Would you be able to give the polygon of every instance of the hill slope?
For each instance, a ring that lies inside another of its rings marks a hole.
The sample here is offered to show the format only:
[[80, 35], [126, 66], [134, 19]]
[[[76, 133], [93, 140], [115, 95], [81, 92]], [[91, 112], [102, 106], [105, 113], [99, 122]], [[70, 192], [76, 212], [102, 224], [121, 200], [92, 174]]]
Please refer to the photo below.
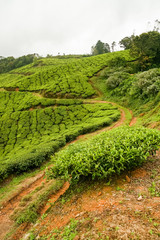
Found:
[[[96, 239], [159, 239], [159, 200], [159, 154], [155, 159], [151, 156], [151, 161], [138, 170], [132, 171], [132, 168], [142, 164], [150, 154], [154, 154], [160, 143], [160, 137], [159, 132], [143, 128], [124, 127], [93, 137], [89, 135], [80, 137], [80, 143], [71, 142], [64, 150], [57, 153], [50, 163], [54, 165], [49, 170], [26, 174], [6, 181], [0, 191], [2, 208], [0, 213], [1, 229], [1, 238], [8, 239]], [[38, 62], [13, 71], [7, 74], [0, 74], [0, 84], [1, 88], [0, 95], [1, 102], [0, 111], [0, 129], [2, 138], [0, 143], [1, 155], [1, 180], [13, 172], [21, 173], [41, 164], [68, 141], [74, 140], [78, 136], [89, 132], [100, 133], [97, 129], [111, 125], [113, 121], [120, 119], [114, 128], [122, 124], [129, 124], [131, 117], [129, 110], [116, 104], [98, 100], [85, 99], [91, 97], [96, 97], [96, 89], [100, 94], [101, 98], [121, 103], [131, 107], [137, 114], [143, 111], [141, 118], [137, 118], [136, 124], [150, 126], [156, 122], [154, 127], [158, 127], [159, 115], [159, 94], [143, 98], [140, 93], [131, 91], [135, 83], [139, 83], [139, 73], [133, 73], [133, 68], [127, 65], [134, 64], [127, 51], [80, 59], [43, 59]], [[75, 185], [69, 187], [69, 182], [64, 183], [65, 178], [70, 179], [70, 175]], [[91, 178], [106, 178], [102, 181], [90, 182]], [[156, 75], [157, 81], [148, 81], [157, 85], [160, 76]], [[56, 174], [63, 179], [53, 178]], [[119, 176], [113, 175], [122, 173], [126, 169], [125, 173]], [[102, 131], [110, 130], [113, 126], [107, 129], [105, 127]], [[77, 182], [79, 178], [86, 182]], [[37, 224], [32, 226], [31, 222]], [[11, 229], [11, 233], [6, 234]]]

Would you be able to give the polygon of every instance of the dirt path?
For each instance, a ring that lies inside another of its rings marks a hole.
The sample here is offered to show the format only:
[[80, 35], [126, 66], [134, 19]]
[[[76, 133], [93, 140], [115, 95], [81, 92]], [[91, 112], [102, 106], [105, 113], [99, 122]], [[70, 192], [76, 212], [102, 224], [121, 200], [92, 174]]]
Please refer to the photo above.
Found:
[[[0, 235], [0, 239], [3, 239], [7, 232], [13, 227], [14, 223], [15, 222], [10, 219], [11, 216], [14, 212], [16, 208], [18, 208], [21, 201], [23, 197], [32, 192], [38, 187], [42, 185], [42, 184], [46, 184], [46, 179], [44, 179], [44, 172], [43, 172], [38, 175], [32, 179], [24, 181], [24, 183], [21, 189], [13, 196], [7, 201], [3, 204], [0, 213], [0, 230], [1, 228]], [[122, 125], [125, 121], [126, 120], [125, 113], [123, 109], [120, 109], [121, 113], [121, 115], [120, 119], [111, 126], [98, 130], [92, 133], [79, 136], [77, 139], [67, 144], [67, 145], [77, 141], [82, 138], [84, 139], [94, 135], [96, 135], [100, 133], [117, 127]], [[69, 183], [65, 183], [65, 184], [57, 193], [50, 196], [50, 200], [49, 202], [50, 204], [47, 204], [41, 209], [40, 214], [42, 215], [47, 211], [51, 204], [52, 204], [59, 199], [59, 197], [65, 193], [65, 192], [69, 187]], [[28, 228], [26, 224], [25, 227], [22, 225], [15, 234], [15, 237], [12, 239], [20, 239]], [[106, 101], [100, 101], [96, 100], [98, 101], [91, 101], [86, 103], [112, 103], [110, 104], [117, 106], [115, 105], [117, 104]], [[32, 181], [29, 184], [28, 181]]]
[[30, 178], [30, 183], [28, 183], [28, 179], [24, 184], [21, 189], [8, 200], [9, 201], [4, 202], [1, 208], [0, 213], [0, 230], [1, 228], [0, 235], [0, 239], [3, 239], [6, 234], [14, 224], [14, 220], [13, 222], [10, 218], [13, 213], [17, 207], [18, 207], [21, 200], [21, 199], [29, 193], [35, 190], [37, 186], [40, 186], [44, 181], [43, 176], [44, 178], [44, 173], [42, 173], [37, 176], [31, 179]]
[[130, 109], [131, 116], [132, 114], [132, 119], [129, 125], [130, 126], [132, 126], [136, 124], [137, 120], [137, 118], [133, 116], [133, 113]]

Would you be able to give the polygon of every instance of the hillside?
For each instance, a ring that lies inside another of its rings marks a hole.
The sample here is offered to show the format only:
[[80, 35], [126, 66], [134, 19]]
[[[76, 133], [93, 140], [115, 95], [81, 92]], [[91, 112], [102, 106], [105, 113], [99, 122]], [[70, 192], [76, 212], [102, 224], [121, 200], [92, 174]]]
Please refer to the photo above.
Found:
[[160, 71], [158, 67], [139, 72], [137, 68], [137, 60], [129, 55], [129, 51], [121, 51], [89, 57], [63, 59], [53, 58], [43, 58], [25, 66], [0, 75], [0, 132], [1, 136], [0, 143], [0, 174], [1, 184], [0, 195], [1, 209], [0, 213], [1, 239], [64, 239], [68, 240], [77, 239], [158, 239], [160, 235], [160, 214], [158, 209], [160, 193], [159, 170], [159, 156], [158, 151], [160, 144], [160, 110], [159, 105]]

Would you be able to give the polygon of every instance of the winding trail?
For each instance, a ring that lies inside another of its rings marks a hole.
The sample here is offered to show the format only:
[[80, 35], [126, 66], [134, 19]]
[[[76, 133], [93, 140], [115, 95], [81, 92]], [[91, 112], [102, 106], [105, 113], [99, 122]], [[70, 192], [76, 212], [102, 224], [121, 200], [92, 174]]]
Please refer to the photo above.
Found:
[[[15, 209], [19, 209], [22, 198], [33, 192], [36, 188], [46, 184], [48, 180], [44, 179], [45, 171], [40, 172], [37, 176], [27, 179], [23, 182], [23, 185], [20, 190], [13, 195], [10, 199], [3, 203], [1, 208], [0, 211], [0, 239], [3, 239], [8, 231], [14, 226], [14, 221], [10, 219], [13, 213], [14, 213]], [[111, 126], [106, 127], [91, 133], [78, 136], [74, 141], [67, 143], [65, 147], [69, 145], [70, 144], [74, 143], [80, 139], [85, 139], [94, 135], [96, 135], [102, 132], [104, 132], [120, 126], [123, 125], [126, 120], [125, 112], [123, 109], [119, 109], [121, 113], [121, 116], [119, 120], [111, 125]], [[49, 202], [50, 204], [46, 203], [39, 211], [40, 215], [43, 215], [47, 211], [50, 206], [52, 204], [58, 200], [60, 196], [64, 194], [69, 187], [69, 183], [67, 182], [66, 182], [61, 189], [57, 191], [58, 192], [54, 194], [49, 197], [50, 198]], [[16, 231], [12, 237], [12, 239], [20, 239], [26, 231], [30, 228], [30, 224], [22, 224]], [[94, 104], [95, 103], [109, 103], [115, 106], [117, 106], [117, 104], [112, 102], [95, 100], [93, 101], [87, 101], [86, 103]], [[132, 119], [130, 123], [130, 126], [134, 124], [135, 120], [132, 116]]]

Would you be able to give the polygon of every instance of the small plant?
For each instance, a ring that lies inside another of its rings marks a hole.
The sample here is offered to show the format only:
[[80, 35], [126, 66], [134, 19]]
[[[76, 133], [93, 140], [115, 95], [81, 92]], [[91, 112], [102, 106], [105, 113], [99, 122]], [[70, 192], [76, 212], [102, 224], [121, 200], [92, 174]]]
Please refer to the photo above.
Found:
[[157, 171], [156, 170], [152, 170], [152, 176], [151, 174], [150, 178], [153, 179], [156, 177], [157, 173]]
[[47, 216], [49, 214], [45, 213], [47, 214], [44, 213], [41, 217], [42, 220], [44, 220]]
[[152, 182], [150, 189], [149, 187], [149, 191], [152, 197], [153, 196], [159, 197], [160, 196], [160, 192], [158, 190], [156, 186], [156, 183], [154, 182]]
[[118, 231], [119, 229], [118, 225], [117, 227], [116, 225], [115, 230]]
[[154, 227], [158, 227], [160, 225], [158, 223], [154, 222], [153, 225]]
[[63, 233], [61, 234], [61, 238], [64, 240], [69, 240], [67, 239], [72, 240], [73, 240], [77, 234], [76, 228], [77, 228], [78, 221], [74, 219], [71, 219], [71, 221], [69, 225], [65, 227]]

